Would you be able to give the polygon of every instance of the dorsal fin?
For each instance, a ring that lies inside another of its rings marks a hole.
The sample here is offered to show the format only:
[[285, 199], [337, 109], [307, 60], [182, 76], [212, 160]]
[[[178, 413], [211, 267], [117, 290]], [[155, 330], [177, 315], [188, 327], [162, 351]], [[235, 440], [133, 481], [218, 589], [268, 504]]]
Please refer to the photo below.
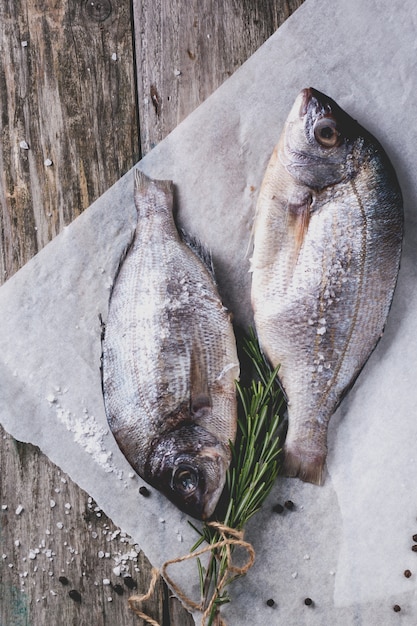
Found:
[[198, 238], [191, 235], [187, 232], [181, 228], [180, 234], [181, 238], [186, 245], [193, 251], [203, 263], [209, 272], [215, 283], [216, 281], [212, 257], [211, 251], [206, 248]]

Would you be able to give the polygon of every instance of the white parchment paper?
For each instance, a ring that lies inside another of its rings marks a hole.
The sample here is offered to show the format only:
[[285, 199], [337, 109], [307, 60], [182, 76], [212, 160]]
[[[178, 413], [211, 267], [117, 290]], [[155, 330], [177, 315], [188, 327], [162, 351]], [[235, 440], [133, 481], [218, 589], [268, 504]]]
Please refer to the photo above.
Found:
[[[262, 511], [249, 523], [246, 538], [254, 544], [258, 557], [252, 571], [232, 588], [233, 602], [223, 611], [230, 626], [274, 624], [301, 625], [336, 625], [417, 624], [417, 555], [411, 551], [412, 537], [417, 531], [417, 386], [417, 292], [416, 269], [417, 131], [416, 127], [417, 59], [417, 3], [413, 0], [332, 0], [309, 0], [214, 94], [138, 165], [150, 176], [174, 179], [179, 223], [212, 249], [221, 291], [238, 324], [251, 323], [248, 247], [255, 203], [265, 167], [291, 105], [300, 89], [310, 85], [330, 95], [383, 143], [397, 171], [405, 199], [406, 236], [398, 286], [384, 337], [330, 425], [327, 481], [322, 488], [280, 478]], [[0, 289], [0, 421], [15, 438], [36, 444], [94, 498], [106, 513], [138, 542], [155, 566], [188, 550], [196, 538], [184, 515], [155, 491], [147, 500], [138, 495], [139, 478], [130, 478], [130, 469], [107, 427], [101, 394], [100, 371], [100, 314], [106, 318], [109, 292], [117, 265], [135, 224], [131, 171]], [[289, 499], [297, 505], [280, 516], [272, 512], [273, 504]], [[190, 576], [177, 567], [176, 576], [190, 592]], [[313, 608], [303, 605], [306, 596], [315, 600]], [[408, 580], [402, 574], [408, 567], [415, 574]], [[393, 613], [393, 603], [402, 606], [401, 614]], [[273, 608], [265, 605], [268, 598], [276, 600]]]

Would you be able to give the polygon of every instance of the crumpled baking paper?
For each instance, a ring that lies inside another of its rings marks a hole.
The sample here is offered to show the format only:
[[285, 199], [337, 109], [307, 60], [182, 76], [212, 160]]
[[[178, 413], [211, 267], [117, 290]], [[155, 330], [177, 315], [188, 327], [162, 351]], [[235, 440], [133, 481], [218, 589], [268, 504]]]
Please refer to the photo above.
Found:
[[[399, 281], [385, 334], [353, 388], [331, 422], [326, 483], [322, 488], [280, 477], [262, 511], [250, 521], [245, 536], [256, 548], [257, 560], [249, 574], [231, 587], [232, 603], [223, 609], [228, 624], [345, 625], [393, 624], [398, 617], [405, 626], [417, 624], [417, 555], [411, 551], [412, 535], [417, 532], [417, 432], [416, 405], [417, 270], [416, 255], [417, 144], [415, 127], [417, 82], [417, 4], [412, 0], [394, 3], [390, 0], [308, 0], [225, 84], [138, 164], [151, 177], [172, 179], [176, 186], [177, 224], [202, 240], [213, 252], [220, 290], [238, 325], [251, 324], [249, 250], [254, 207], [266, 164], [296, 95], [303, 87], [313, 86], [333, 98], [382, 142], [395, 166], [404, 195], [406, 217], [404, 249]], [[137, 494], [141, 480], [134, 476], [107, 427], [101, 392], [100, 369], [100, 314], [105, 320], [110, 290], [119, 259], [131, 237], [136, 218], [133, 203], [133, 175], [128, 173], [0, 289], [0, 421], [15, 438], [37, 445], [95, 499], [101, 508], [137, 541], [155, 566], [187, 552], [197, 537], [184, 515], [155, 491], [146, 499]], [[195, 564], [170, 572], [187, 591], [197, 593], [197, 573]], [[293, 500], [296, 508], [281, 515], [271, 512], [274, 502]], [[402, 573], [406, 568], [416, 573], [407, 580]], [[402, 607], [400, 616], [392, 612], [393, 603]], [[315, 604], [308, 608], [302, 600], [311, 597]], [[265, 603], [268, 598], [276, 600], [272, 608]]]

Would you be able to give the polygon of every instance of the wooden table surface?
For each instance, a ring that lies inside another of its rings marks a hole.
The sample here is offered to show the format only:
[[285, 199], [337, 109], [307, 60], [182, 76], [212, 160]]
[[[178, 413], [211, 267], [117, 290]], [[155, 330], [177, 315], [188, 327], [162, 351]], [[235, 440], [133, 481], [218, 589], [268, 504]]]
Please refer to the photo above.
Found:
[[[133, 0], [133, 4], [104, 0], [2, 0], [0, 7], [0, 175], [0, 282], [4, 282], [138, 161], [225, 80], [302, 4], [302, 0]], [[16, 442], [0, 426], [0, 626], [118, 626], [146, 624], [129, 610], [127, 599], [134, 586], [140, 594], [147, 589], [151, 569], [145, 553], [97, 507], [94, 501], [33, 445]], [[161, 625], [189, 626], [195, 622], [159, 580], [154, 597], [143, 606]]]

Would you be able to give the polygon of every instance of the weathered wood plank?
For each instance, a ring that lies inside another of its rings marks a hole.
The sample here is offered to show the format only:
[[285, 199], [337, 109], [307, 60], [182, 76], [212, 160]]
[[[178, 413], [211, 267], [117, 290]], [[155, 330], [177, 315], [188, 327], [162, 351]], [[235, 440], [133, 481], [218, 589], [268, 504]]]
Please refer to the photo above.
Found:
[[[135, 102], [134, 58], [130, 4], [88, 0], [4, 0], [0, 5], [0, 282], [8, 278], [139, 159], [137, 118], [140, 113], [141, 141], [144, 153], [164, 137], [239, 66], [303, 0], [221, 1], [212, 0], [181, 2], [134, 0], [133, 7], [136, 28], [138, 107]], [[0, 562], [0, 625], [46, 624], [124, 626], [145, 624], [127, 608], [128, 588], [114, 570], [123, 555], [131, 554], [122, 563], [143, 593], [149, 583], [150, 565], [142, 554], [74, 483], [33, 446], [17, 443], [0, 429], [0, 554], [5, 556]], [[192, 619], [159, 581], [154, 600], [144, 606], [162, 625], [191, 626]], [[80, 592], [81, 603], [67, 595], [70, 589]], [[68, 585], [59, 582], [60, 575], [68, 579]]]
[[[91, 498], [32, 446], [18, 443], [7, 435], [2, 442], [1, 509], [1, 542], [0, 623], [5, 626], [24, 626], [34, 624], [52, 624], [82, 626], [133, 625], [142, 624], [128, 608], [127, 598], [131, 591], [124, 582], [136, 583], [142, 592], [148, 584], [149, 562], [137, 546], [108, 519]], [[160, 582], [149, 612], [162, 622], [163, 610], [163, 590]], [[131, 579], [122, 579], [113, 569], [119, 566]]]
[[[127, 3], [115, 4], [109, 15], [97, 10], [94, 1], [4, 0], [0, 5], [0, 115], [2, 132], [0, 152], [1, 173], [0, 224], [2, 233], [0, 263], [0, 276], [6, 279], [30, 258], [67, 224], [128, 170], [139, 157], [130, 12]], [[99, 6], [111, 6], [108, 0]]]
[[303, 0], [243, 0], [189, 0], [186, 4], [180, 0], [156, 0], [151, 2], [134, 2], [135, 35], [138, 73], [138, 92], [142, 153], [145, 154], [170, 132], [238, 68], [278, 27], [293, 12], [302, 4]]

